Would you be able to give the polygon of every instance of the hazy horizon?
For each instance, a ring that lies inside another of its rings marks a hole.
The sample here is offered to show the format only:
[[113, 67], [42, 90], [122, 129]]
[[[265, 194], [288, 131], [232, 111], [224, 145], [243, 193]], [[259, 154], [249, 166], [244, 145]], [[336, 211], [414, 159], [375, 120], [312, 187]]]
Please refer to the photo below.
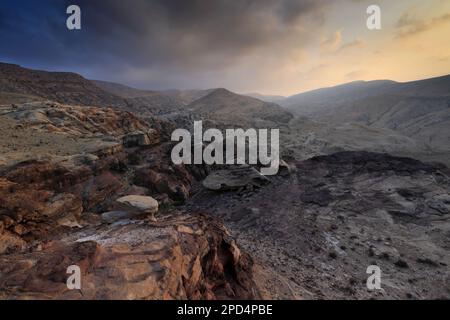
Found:
[[[201, 90], [216, 89], [223, 88], [231, 91], [241, 95], [252, 95], [271, 96], [284, 98], [288, 98], [295, 95], [317, 90], [335, 87], [352, 83], [361, 82], [384, 81], [391, 81], [399, 83], [404, 83], [424, 80], [449, 76], [450, 74], [444, 74], [435, 76], [430, 78], [430, 77], [414, 79], [406, 81], [400, 81], [393, 79], [388, 79], [384, 78], [376, 79], [364, 80], [360, 79], [342, 83], [330, 86], [313, 88], [305, 91], [299, 91], [289, 95], [273, 94], [265, 92], [241, 92], [232, 90], [226, 87], [213, 87], [171, 88], [164, 88], [158, 89], [142, 87], [135, 86], [129, 85], [122, 81], [111, 81], [107, 79], [93, 79], [85, 77], [82, 73], [77, 73], [85, 78], [92, 81], [96, 81], [107, 82], [120, 85], [126, 86], [135, 89], [146, 91], [158, 91], [162, 92], [167, 91], [178, 91]], [[73, 71], [61, 70], [57, 69], [53, 70], [45, 70], [19, 64], [16, 65], [28, 69], [41, 71], [54, 72], [71, 72]], [[4, 61], [0, 61], [0, 63], [11, 64], [16, 64], [12, 62]]]

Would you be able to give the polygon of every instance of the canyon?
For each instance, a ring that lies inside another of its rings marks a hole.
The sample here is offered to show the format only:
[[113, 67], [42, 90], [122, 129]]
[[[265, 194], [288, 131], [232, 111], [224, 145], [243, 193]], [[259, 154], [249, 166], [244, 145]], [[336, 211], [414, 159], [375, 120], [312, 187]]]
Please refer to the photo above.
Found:
[[[330, 96], [343, 111], [350, 105], [362, 112], [357, 118], [335, 120], [355, 113], [330, 111], [329, 101], [319, 102], [325, 107], [308, 111], [299, 105], [284, 107], [223, 89], [175, 91], [146, 91], [106, 82], [92, 81], [75, 74], [38, 71], [7, 64], [0, 65], [0, 299], [450, 299], [450, 275], [450, 177], [444, 129], [449, 91], [440, 78], [427, 83], [399, 86], [428, 97], [421, 100], [414, 94], [412, 106], [402, 99], [386, 111], [378, 98], [386, 84], [365, 89], [373, 93], [364, 95], [364, 109]], [[170, 139], [176, 129], [192, 130], [194, 122], [202, 119], [205, 128], [280, 129], [280, 171], [272, 176], [259, 175], [257, 166], [190, 164], [172, 163], [171, 153], [176, 143]], [[382, 271], [381, 290], [368, 291], [366, 268], [376, 264]], [[66, 287], [67, 268], [77, 264], [81, 271], [81, 290], [71, 290]], [[423, 117], [429, 117], [430, 123], [421, 134], [408, 134], [415, 120], [425, 121]], [[433, 132], [432, 119], [441, 119]], [[417, 113], [408, 112], [414, 105]]]

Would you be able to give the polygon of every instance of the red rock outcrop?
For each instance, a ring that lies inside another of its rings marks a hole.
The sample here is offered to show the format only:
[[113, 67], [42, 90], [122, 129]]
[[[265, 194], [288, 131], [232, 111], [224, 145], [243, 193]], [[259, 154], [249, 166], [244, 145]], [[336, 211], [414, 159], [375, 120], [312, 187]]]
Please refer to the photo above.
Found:
[[[75, 107], [43, 102], [18, 106], [4, 106], [2, 110], [22, 134], [23, 139], [12, 133], [14, 147], [19, 153], [7, 158], [8, 162], [0, 167], [0, 299], [250, 299], [258, 296], [254, 288], [251, 259], [240, 250], [220, 222], [205, 215], [179, 212], [172, 207], [173, 202], [182, 203], [189, 197], [191, 188], [207, 171], [202, 167], [175, 166], [170, 161], [171, 144], [167, 139], [168, 126], [155, 120], [152, 126], [129, 113], [105, 108]], [[132, 208], [118, 206], [118, 198], [136, 196], [153, 197], [159, 211], [155, 218], [142, 211], [132, 215]], [[68, 278], [67, 268], [72, 265], [80, 266], [82, 285], [81, 290], [70, 290], [65, 283]], [[49, 146], [45, 142], [31, 139], [36, 132], [52, 134]], [[102, 214], [121, 209], [116, 219], [103, 219]], [[46, 149], [50, 152], [48, 156], [35, 158], [36, 154], [42, 155]], [[53, 152], [60, 147], [62, 152]]]
[[[166, 216], [155, 223], [139, 222], [122, 225], [87, 228], [47, 243], [43, 243], [28, 253], [4, 255], [0, 256], [0, 299], [18, 299], [236, 299], [249, 299], [258, 297], [251, 277], [252, 261], [246, 254], [241, 252], [222, 225], [218, 221], [203, 215], [192, 215], [179, 214], [171, 216]], [[78, 265], [81, 270], [81, 290], [69, 290], [66, 284], [68, 277], [67, 268], [72, 265]]]

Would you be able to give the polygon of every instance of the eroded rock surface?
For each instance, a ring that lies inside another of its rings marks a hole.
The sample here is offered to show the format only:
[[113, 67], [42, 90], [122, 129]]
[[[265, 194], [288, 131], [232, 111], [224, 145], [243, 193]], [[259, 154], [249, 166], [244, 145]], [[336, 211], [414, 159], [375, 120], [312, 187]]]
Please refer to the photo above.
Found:
[[[4, 160], [0, 167], [0, 299], [251, 299], [259, 297], [253, 278], [252, 259], [239, 248], [219, 221], [200, 214], [178, 212], [172, 208], [173, 204], [186, 201], [196, 178], [205, 178], [207, 172], [201, 167], [173, 166], [169, 158], [171, 143], [159, 140], [162, 126], [154, 128], [128, 113], [109, 109], [65, 106], [40, 102], [35, 104], [5, 107], [0, 118], [0, 129], [13, 137], [14, 148], [7, 146]], [[82, 290], [70, 290], [66, 287], [67, 268], [72, 265], [80, 266], [82, 273]], [[132, 145], [123, 145], [122, 137], [137, 130], [147, 132], [145, 140]], [[48, 146], [34, 146], [35, 136], [52, 138]], [[46, 157], [32, 158], [37, 154], [42, 154], [47, 149]], [[157, 221], [150, 219], [159, 210]], [[65, 151], [59, 153], [57, 146]]]
[[[203, 215], [174, 214], [166, 216], [156, 223], [138, 222], [108, 226], [89, 227], [40, 244], [24, 253], [0, 256], [0, 299], [7, 299], [243, 299], [250, 299], [258, 297], [251, 275], [252, 263], [250, 258], [240, 250], [224, 228], [218, 221]], [[69, 290], [66, 285], [67, 268], [73, 264], [81, 268], [81, 290]]]

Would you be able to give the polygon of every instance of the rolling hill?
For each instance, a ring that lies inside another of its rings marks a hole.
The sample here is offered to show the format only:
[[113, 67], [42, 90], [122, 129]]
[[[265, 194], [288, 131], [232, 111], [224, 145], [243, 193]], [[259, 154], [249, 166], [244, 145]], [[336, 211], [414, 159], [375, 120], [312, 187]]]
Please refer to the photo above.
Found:
[[14, 64], [0, 63], [0, 96], [2, 96], [3, 103], [10, 103], [34, 100], [52, 100], [60, 103], [76, 105], [97, 106], [123, 106], [124, 102], [122, 98], [116, 96], [101, 89], [92, 82], [77, 74], [65, 72], [51, 72], [28, 69]]
[[450, 150], [450, 75], [429, 79], [404, 83], [400, 83], [386, 80], [365, 82], [355, 82], [330, 88], [321, 89], [293, 96], [283, 101], [282, 105], [298, 116], [305, 116], [314, 120], [331, 124], [340, 125], [351, 122], [359, 123], [371, 127], [391, 130], [408, 137], [424, 143], [437, 152]]
[[286, 125], [293, 117], [290, 112], [275, 104], [266, 102], [250, 97], [236, 94], [226, 89], [220, 88], [214, 90], [205, 96], [193, 102], [186, 107], [188, 111], [196, 115], [209, 120], [213, 120], [231, 126], [239, 125], [243, 127], [272, 127], [278, 125]]

